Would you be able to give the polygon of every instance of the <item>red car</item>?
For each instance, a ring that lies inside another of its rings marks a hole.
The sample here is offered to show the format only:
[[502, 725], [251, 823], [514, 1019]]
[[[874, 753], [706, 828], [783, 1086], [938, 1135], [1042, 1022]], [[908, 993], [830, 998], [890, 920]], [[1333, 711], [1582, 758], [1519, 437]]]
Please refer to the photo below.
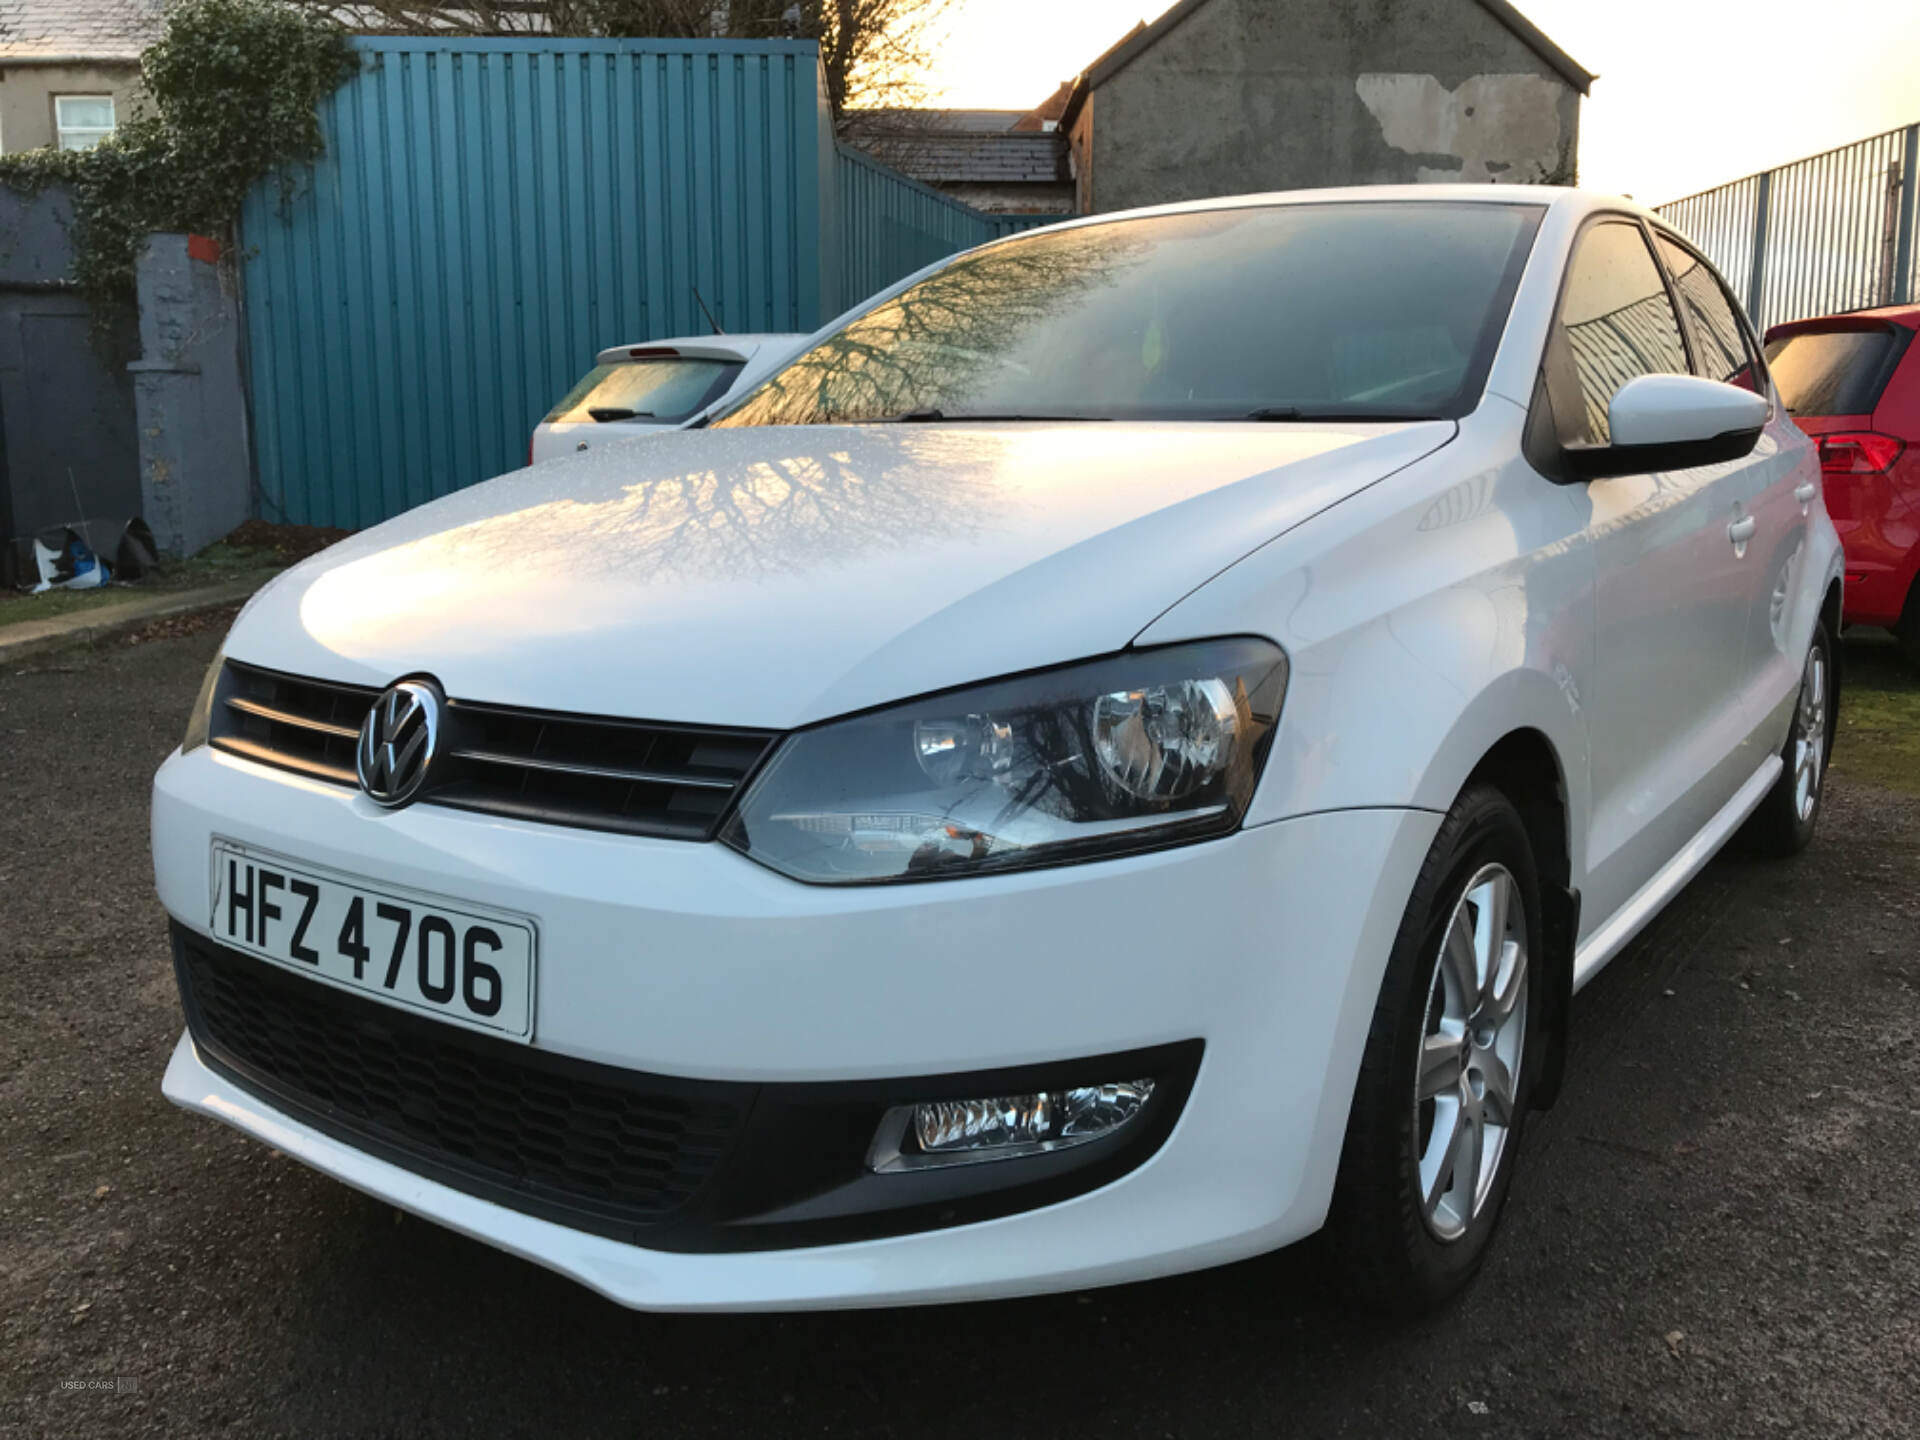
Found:
[[1920, 306], [1898, 306], [1784, 323], [1767, 331], [1765, 353], [1784, 402], [1799, 426], [1818, 442], [1827, 508], [1841, 537], [1845, 553], [1844, 622], [1893, 628], [1911, 660], [1920, 665], [1920, 450], [1920, 344], [1912, 343], [1920, 323]]

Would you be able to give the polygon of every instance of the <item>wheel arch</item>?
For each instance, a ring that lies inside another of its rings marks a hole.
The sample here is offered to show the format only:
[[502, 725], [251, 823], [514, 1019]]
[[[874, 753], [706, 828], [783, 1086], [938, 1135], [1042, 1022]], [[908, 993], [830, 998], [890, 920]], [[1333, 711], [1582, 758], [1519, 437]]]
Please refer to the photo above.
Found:
[[1415, 806], [1445, 813], [1471, 781], [1486, 773], [1506, 775], [1516, 784], [1523, 775], [1552, 790], [1559, 813], [1558, 852], [1565, 860], [1561, 883], [1577, 887], [1585, 862], [1584, 832], [1588, 806], [1587, 740], [1585, 716], [1578, 688], [1571, 674], [1559, 669], [1552, 675], [1536, 669], [1514, 669], [1484, 685], [1434, 747], [1414, 788]]
[[[1841, 640], [1843, 609], [1843, 580], [1838, 574], [1831, 578], [1821, 604], [1819, 614], [1829, 640], [1829, 663], [1832, 694], [1831, 711], [1835, 721], [1829, 726], [1826, 749], [1829, 758], [1837, 732], [1837, 722], [1844, 691], [1844, 676], [1845, 658]], [[1909, 612], [1920, 613], [1920, 578], [1916, 578], [1914, 592], [1907, 601]]]
[[1499, 787], [1519, 810], [1533, 844], [1540, 874], [1545, 968], [1541, 988], [1548, 1039], [1545, 1062], [1533, 1081], [1533, 1103], [1542, 1109], [1556, 1100], [1563, 1078], [1574, 959], [1578, 936], [1589, 800], [1586, 721], [1577, 684], [1568, 670], [1522, 667], [1506, 671], [1481, 688], [1434, 751], [1417, 789], [1417, 804], [1445, 814], [1469, 785], [1485, 781]]
[[1543, 967], [1536, 971], [1536, 991], [1544, 1005], [1543, 1030], [1547, 1043], [1546, 1058], [1533, 1079], [1531, 1095], [1534, 1108], [1549, 1108], [1558, 1097], [1564, 1076], [1580, 898], [1572, 883], [1573, 833], [1565, 762], [1548, 737], [1538, 729], [1522, 728], [1509, 732], [1494, 743], [1468, 777], [1465, 785], [1487, 784], [1499, 790], [1514, 806], [1526, 828], [1537, 866], [1542, 910]]

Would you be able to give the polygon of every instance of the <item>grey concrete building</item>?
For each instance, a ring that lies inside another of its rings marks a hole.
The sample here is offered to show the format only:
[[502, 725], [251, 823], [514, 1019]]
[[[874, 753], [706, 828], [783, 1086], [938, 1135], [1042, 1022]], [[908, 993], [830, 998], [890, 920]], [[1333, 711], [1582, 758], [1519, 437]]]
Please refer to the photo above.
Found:
[[163, 0], [0, 0], [0, 152], [11, 153], [44, 147], [85, 148], [97, 142], [127, 118], [138, 87], [138, 54], [160, 31]]
[[1209, 196], [1336, 185], [1450, 181], [1570, 184], [1576, 176], [1579, 102], [1594, 78], [1505, 0], [1181, 0], [1156, 21], [1131, 33], [1077, 78], [1059, 123], [1068, 136], [1078, 211], [1088, 214]]

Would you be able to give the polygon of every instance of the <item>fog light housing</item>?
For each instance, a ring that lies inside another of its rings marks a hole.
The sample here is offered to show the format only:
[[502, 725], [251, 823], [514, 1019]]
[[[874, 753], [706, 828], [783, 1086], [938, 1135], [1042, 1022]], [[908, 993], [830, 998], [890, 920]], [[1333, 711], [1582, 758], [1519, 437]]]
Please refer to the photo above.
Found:
[[879, 1174], [1031, 1156], [1070, 1148], [1115, 1135], [1137, 1119], [1152, 1096], [1155, 1081], [1148, 1078], [998, 1097], [933, 1101], [894, 1107], [883, 1117], [869, 1155], [869, 1167]]

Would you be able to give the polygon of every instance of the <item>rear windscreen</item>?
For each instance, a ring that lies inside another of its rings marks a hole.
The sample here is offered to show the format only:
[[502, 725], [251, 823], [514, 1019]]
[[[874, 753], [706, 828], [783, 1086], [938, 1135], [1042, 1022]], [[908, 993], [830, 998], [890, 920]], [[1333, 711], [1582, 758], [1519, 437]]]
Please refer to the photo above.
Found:
[[1895, 354], [1896, 334], [1891, 328], [1852, 328], [1843, 330], [1800, 332], [1772, 339], [1766, 345], [1766, 358], [1788, 411], [1796, 415], [1862, 415], [1872, 412], [1888, 377]]
[[546, 417], [547, 422], [609, 422], [635, 420], [653, 423], [679, 423], [722, 396], [743, 365], [736, 360], [683, 357], [663, 357], [596, 365]]

